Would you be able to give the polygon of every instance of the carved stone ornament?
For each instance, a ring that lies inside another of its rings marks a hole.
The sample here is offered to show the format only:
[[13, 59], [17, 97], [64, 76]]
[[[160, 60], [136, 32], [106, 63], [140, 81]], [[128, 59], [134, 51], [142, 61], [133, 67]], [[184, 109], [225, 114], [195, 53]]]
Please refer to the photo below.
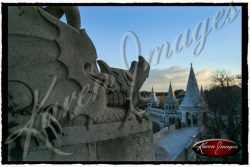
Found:
[[[12, 6], [8, 8], [8, 111], [9, 135], [7, 143], [10, 143], [21, 136], [25, 136], [27, 133], [19, 133], [20, 127], [25, 127], [22, 132], [28, 132], [25, 130], [31, 128], [31, 138], [35, 140], [38, 144], [42, 141], [50, 147], [54, 148], [51, 142], [59, 137], [63, 138], [62, 134], [64, 127], [85, 126], [88, 131], [94, 125], [119, 122], [119, 128], [124, 129], [128, 120], [140, 122], [147, 121], [148, 117], [139, 107], [148, 103], [150, 99], [142, 99], [139, 94], [140, 89], [148, 76], [150, 67], [146, 60], [141, 56], [138, 57], [138, 61], [133, 61], [129, 70], [113, 68], [108, 65], [102, 60], [97, 60], [96, 50], [94, 45], [84, 29], [81, 29], [80, 13], [77, 7], [69, 6], [52, 6], [46, 7], [24, 6]], [[66, 17], [67, 24], [60, 20], [64, 13]], [[100, 71], [96, 68], [98, 63]]]

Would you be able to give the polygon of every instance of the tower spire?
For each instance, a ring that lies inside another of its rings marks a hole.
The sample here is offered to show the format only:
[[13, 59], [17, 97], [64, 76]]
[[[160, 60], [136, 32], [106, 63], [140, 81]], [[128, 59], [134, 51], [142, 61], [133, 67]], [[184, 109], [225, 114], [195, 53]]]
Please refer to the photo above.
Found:
[[199, 102], [200, 98], [200, 93], [199, 89], [195, 75], [192, 65], [192, 62], [191, 64], [190, 71], [187, 85], [185, 95], [183, 100], [181, 104], [180, 103], [180, 107], [193, 107]]
[[170, 83], [167, 97], [166, 99], [165, 108], [172, 110], [176, 109], [177, 105], [178, 107], [178, 102], [173, 92], [172, 87], [171, 80]]
[[153, 87], [152, 85], [151, 98], [151, 105], [152, 103], [155, 107], [155, 104], [157, 106], [159, 102], [159, 101], [154, 91]]
[[[190, 71], [188, 81], [186, 90], [185, 95], [180, 105], [179, 109], [180, 113], [181, 111], [182, 121], [184, 124], [190, 126], [188, 125], [194, 126], [192, 125], [197, 124], [199, 126], [203, 124], [203, 111], [204, 113], [207, 109], [207, 106], [203, 99], [200, 91], [198, 86], [194, 71], [191, 63]], [[201, 86], [201, 90], [202, 92], [202, 88]]]
[[176, 101], [176, 99], [172, 89], [171, 80], [170, 83], [168, 93], [168, 98], [172, 100]]

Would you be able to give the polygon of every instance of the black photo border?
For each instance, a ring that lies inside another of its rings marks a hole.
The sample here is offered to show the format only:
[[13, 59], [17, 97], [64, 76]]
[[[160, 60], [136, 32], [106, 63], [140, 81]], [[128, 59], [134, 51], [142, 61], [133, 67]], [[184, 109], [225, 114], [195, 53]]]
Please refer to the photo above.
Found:
[[81, 6], [240, 6], [242, 10], [242, 61], [242, 125], [242, 160], [233, 162], [223, 162], [223, 164], [248, 164], [248, 113], [249, 112], [248, 105], [248, 66], [247, 62], [248, 40], [248, 3], [69, 3], [29, 3], [2, 3], [1, 10], [2, 8], [2, 144], [2, 164], [61, 164], [75, 164], [79, 163], [84, 164], [221, 164], [221, 162], [215, 162], [211, 161], [207, 162], [179, 161], [62, 161], [64, 162], [56, 161], [25, 161], [8, 161], [8, 149], [5, 140], [8, 136], [7, 128], [8, 124], [7, 117], [8, 119], [8, 100], [7, 96], [8, 92], [8, 86], [7, 82], [8, 78], [8, 58], [7, 60], [8, 50], [8, 6], [37, 6], [58, 5]]

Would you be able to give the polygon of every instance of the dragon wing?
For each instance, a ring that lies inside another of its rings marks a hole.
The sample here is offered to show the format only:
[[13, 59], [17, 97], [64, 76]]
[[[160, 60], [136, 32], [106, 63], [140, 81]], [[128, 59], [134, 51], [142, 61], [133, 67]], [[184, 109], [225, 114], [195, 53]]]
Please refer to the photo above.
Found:
[[[62, 22], [39, 7], [23, 7], [19, 6], [17, 7], [11, 6], [8, 11], [8, 23], [8, 78], [9, 82], [17, 82], [28, 86], [32, 90], [39, 90], [40, 98], [44, 97], [55, 76], [57, 77], [56, 83], [51, 94], [46, 101], [45, 106], [59, 102], [61, 104], [65, 103], [65, 98], [77, 94], [87, 84], [89, 84], [91, 89], [94, 84], [90, 84], [92, 81], [87, 74], [91, 70], [96, 70], [96, 51], [94, 46], [90, 39], [84, 30], [78, 30], [73, 27]], [[77, 99], [74, 98], [71, 105], [76, 104]], [[95, 115], [94, 111], [91, 115]]]

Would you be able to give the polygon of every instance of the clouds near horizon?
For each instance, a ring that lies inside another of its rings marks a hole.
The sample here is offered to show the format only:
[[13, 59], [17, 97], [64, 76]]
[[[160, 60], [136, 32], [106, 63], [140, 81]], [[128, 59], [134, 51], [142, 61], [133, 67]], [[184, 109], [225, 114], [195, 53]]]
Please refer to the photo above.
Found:
[[[153, 85], [155, 91], [158, 92], [167, 92], [168, 90], [170, 81], [171, 81], [173, 89], [175, 90], [180, 89], [186, 90], [187, 83], [189, 74], [190, 68], [184, 68], [177, 66], [173, 66], [168, 68], [162, 69], [154, 69], [150, 70], [150, 72], [149, 76], [143, 86], [141, 90], [143, 90], [150, 91]], [[209, 87], [211, 83], [211, 76], [215, 70], [207, 68], [199, 71], [194, 71], [196, 76], [196, 78], [199, 86], [199, 88], [202, 84], [203, 88], [209, 88]]]

